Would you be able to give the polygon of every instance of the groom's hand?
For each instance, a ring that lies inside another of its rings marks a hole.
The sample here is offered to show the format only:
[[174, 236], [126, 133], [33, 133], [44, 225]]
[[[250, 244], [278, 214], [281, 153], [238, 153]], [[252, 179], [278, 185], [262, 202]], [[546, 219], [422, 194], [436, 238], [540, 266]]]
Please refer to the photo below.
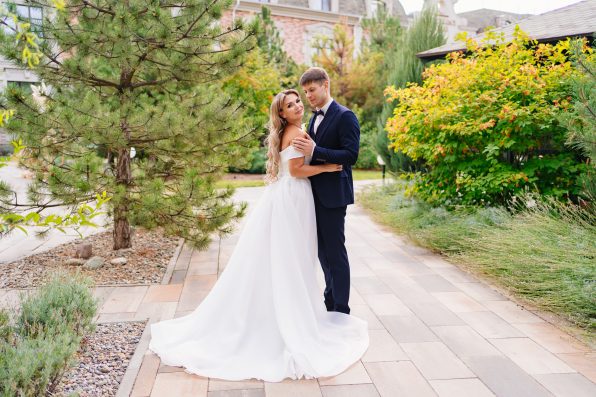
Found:
[[309, 135], [305, 134], [303, 136], [292, 139], [292, 144], [295, 148], [306, 156], [312, 156], [316, 145], [314, 141], [310, 137]]

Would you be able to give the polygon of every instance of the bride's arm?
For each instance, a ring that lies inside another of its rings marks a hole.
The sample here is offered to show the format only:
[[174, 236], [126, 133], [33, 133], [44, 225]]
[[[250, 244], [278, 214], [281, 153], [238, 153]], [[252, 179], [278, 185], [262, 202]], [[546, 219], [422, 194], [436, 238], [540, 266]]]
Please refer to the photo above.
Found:
[[342, 170], [342, 165], [332, 164], [312, 165], [304, 164], [304, 157], [300, 157], [289, 160], [289, 171], [291, 176], [299, 178], [305, 178], [316, 175], [326, 172], [338, 172]]
[[[290, 175], [297, 178], [305, 178], [327, 172], [338, 172], [342, 170], [342, 166], [337, 164], [328, 163], [319, 165], [314, 165], [304, 164], [305, 157], [295, 157], [297, 158], [290, 159], [288, 164]], [[302, 135], [306, 135], [303, 131], [294, 126], [288, 126], [286, 133], [284, 134], [282, 147], [287, 148], [294, 138]]]

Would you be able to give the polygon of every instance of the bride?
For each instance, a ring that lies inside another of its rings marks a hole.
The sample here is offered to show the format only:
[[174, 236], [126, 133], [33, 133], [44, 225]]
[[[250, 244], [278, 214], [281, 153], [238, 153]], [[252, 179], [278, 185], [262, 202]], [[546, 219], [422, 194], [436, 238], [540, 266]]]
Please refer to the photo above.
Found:
[[231, 380], [258, 379], [276, 383], [286, 378], [296, 379], [334, 376], [348, 368], [364, 354], [369, 344], [366, 322], [353, 316], [338, 312], [328, 312], [320, 298], [321, 292], [316, 280], [316, 269], [320, 268], [318, 262], [315, 211], [309, 176], [325, 172], [338, 172], [343, 167], [335, 164], [309, 165], [310, 160], [290, 145], [292, 139], [305, 133], [300, 128], [304, 107], [296, 90], [287, 90], [278, 94], [271, 103], [268, 143], [267, 179], [271, 182], [249, 217], [227, 265], [213, 289], [196, 310], [187, 316], [151, 325], [152, 339], [149, 346], [166, 365], [185, 367], [187, 372], [209, 377]]

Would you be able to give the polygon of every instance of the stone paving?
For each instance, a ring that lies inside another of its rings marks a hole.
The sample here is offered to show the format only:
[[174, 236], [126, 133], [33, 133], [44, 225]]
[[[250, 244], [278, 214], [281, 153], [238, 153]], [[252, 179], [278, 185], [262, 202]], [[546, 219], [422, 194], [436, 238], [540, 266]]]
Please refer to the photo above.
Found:
[[[353, 314], [369, 321], [370, 346], [363, 358], [337, 377], [274, 383], [258, 381], [230, 382], [187, 374], [182, 369], [162, 365], [158, 357], [147, 350], [150, 334], [146, 328], [119, 389], [118, 396], [151, 397], [380, 397], [408, 396], [471, 397], [498, 396], [516, 397], [567, 396], [571, 397], [596, 396], [596, 352], [557, 328], [535, 313], [525, 310], [486, 284], [439, 257], [406, 241], [376, 224], [358, 206], [351, 206], [348, 211], [346, 234], [352, 272], [351, 308]], [[97, 288], [95, 294], [102, 303], [97, 322], [132, 321], [148, 318], [150, 323], [183, 315], [193, 310], [207, 295], [225, 266], [238, 238], [237, 233], [227, 238], [214, 241], [207, 251], [199, 252], [185, 245], [180, 246], [168, 269], [163, 284]], [[250, 202], [257, 200], [262, 188], [238, 189], [237, 198]], [[17, 301], [16, 291], [0, 291], [0, 305]]]

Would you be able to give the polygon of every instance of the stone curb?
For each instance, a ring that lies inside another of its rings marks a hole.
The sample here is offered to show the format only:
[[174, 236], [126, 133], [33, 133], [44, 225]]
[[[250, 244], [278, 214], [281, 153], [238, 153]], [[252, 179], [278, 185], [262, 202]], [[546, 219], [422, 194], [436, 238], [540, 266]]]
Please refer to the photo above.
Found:
[[167, 267], [161, 283], [163, 285], [169, 284], [171, 278], [176, 265], [178, 259], [184, 245], [185, 240], [182, 238], [180, 238], [176, 250], [175, 250], [171, 259]]

